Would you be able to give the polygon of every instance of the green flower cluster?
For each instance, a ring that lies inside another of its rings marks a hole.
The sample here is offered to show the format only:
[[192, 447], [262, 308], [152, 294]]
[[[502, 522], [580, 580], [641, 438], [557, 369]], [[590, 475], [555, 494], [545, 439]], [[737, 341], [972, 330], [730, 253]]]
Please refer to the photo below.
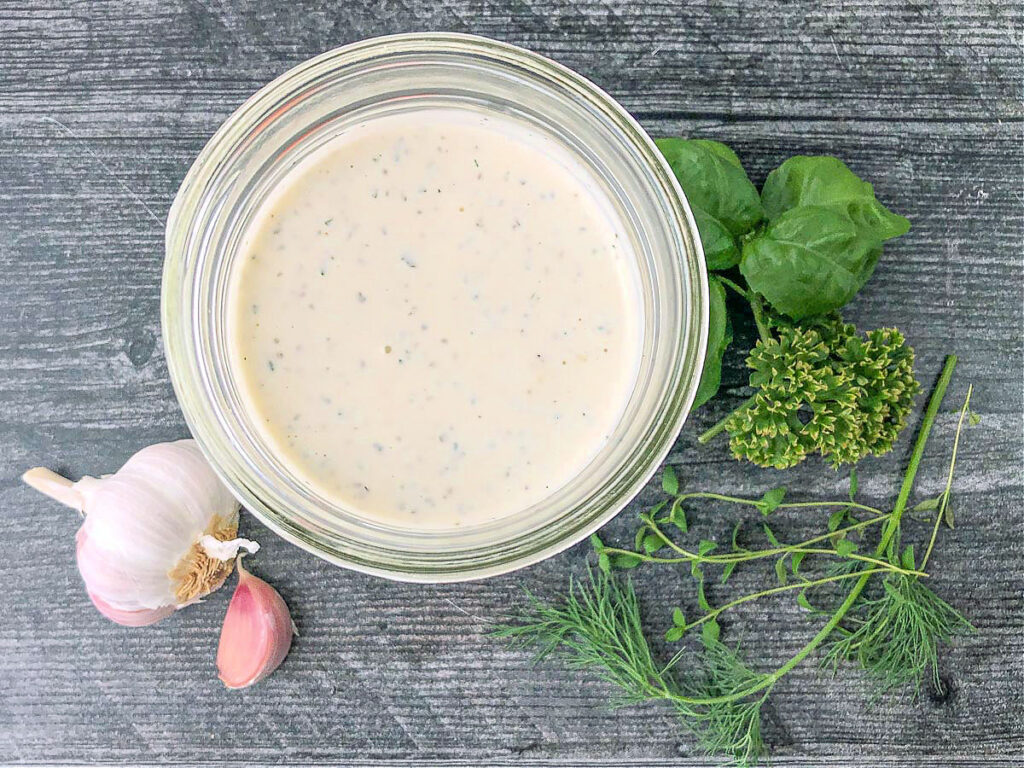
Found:
[[725, 423], [733, 455], [762, 466], [784, 469], [799, 463], [810, 453], [818, 452], [834, 466], [857, 462], [868, 454], [881, 455], [891, 450], [904, 425], [920, 386], [913, 376], [914, 353], [897, 329], [878, 329], [859, 336], [855, 327], [835, 315], [811, 327], [780, 325], [770, 339], [759, 341], [745, 362], [753, 370], [749, 384], [758, 390], [747, 405], [737, 410]]

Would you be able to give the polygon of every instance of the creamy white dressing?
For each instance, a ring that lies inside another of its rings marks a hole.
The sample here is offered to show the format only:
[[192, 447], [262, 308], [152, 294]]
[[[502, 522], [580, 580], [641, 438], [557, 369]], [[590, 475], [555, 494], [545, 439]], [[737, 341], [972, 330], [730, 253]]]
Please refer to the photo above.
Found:
[[457, 110], [429, 109], [382, 117], [338, 135], [289, 173], [259, 211], [247, 235], [229, 288], [232, 364], [251, 418], [283, 464], [315, 491], [362, 516], [416, 529], [472, 525], [525, 510], [566, 484], [594, 458], [618, 424], [634, 385], [640, 360], [642, 320], [635, 255], [601, 186], [585, 167], [555, 141], [508, 118]]

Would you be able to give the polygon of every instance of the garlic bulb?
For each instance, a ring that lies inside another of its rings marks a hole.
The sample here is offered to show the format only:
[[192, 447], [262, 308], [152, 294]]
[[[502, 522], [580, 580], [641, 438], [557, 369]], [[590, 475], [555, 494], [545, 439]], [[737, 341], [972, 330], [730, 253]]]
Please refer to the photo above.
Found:
[[192, 439], [148, 446], [131, 457], [117, 473], [99, 478], [85, 477], [74, 483], [42, 467], [27, 471], [22, 478], [29, 485], [86, 515], [77, 535], [77, 563], [88, 593], [96, 608], [111, 620], [127, 626], [142, 626], [154, 623], [220, 587], [231, 572], [238, 549], [256, 552], [258, 543], [236, 538], [239, 505], [220, 481]]
[[228, 608], [223, 625], [218, 648], [217, 663], [219, 677], [228, 688], [244, 688], [262, 680], [279, 666], [289, 651], [296, 630], [287, 605], [276, 590], [265, 582], [246, 571], [239, 556], [238, 561], [239, 582]]

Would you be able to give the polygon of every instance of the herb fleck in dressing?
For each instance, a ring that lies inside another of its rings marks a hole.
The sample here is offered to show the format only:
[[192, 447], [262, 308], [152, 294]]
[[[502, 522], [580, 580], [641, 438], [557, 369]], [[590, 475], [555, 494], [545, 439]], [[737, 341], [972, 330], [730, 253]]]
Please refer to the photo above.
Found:
[[417, 529], [465, 526], [516, 513], [542, 500], [575, 477], [599, 451], [619, 422], [637, 377], [643, 332], [636, 258], [598, 181], [558, 143], [508, 119], [434, 108], [381, 118], [337, 136], [292, 171], [261, 209], [247, 236], [230, 291], [234, 369], [253, 420], [284, 464], [319, 493], [363, 516]]

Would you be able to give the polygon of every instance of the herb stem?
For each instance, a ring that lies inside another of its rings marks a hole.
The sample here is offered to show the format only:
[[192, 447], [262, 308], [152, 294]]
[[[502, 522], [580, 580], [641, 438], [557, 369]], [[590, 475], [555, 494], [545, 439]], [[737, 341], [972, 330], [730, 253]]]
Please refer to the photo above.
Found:
[[[886, 514], [881, 510], [877, 508], [851, 501], [826, 501], [824, 502], [787, 502], [778, 504], [775, 509], [791, 509], [821, 507], [845, 507], [870, 512], [877, 515]], [[690, 492], [678, 495], [678, 499], [682, 501], [694, 498], [715, 500], [757, 507], [764, 503], [759, 499], [746, 498], [707, 492]]]
[[716, 274], [717, 279], [724, 285], [728, 287], [745, 299], [749, 301], [751, 297], [749, 292], [741, 287], [736, 283], [720, 274]]
[[[855, 553], [850, 553], [842, 556], [851, 559], [871, 564], [876, 566], [880, 569], [909, 576], [920, 577], [926, 577], [929, 575], [925, 571], [914, 569], [906, 569], [900, 566], [895, 565], [887, 561], [872, 557]], [[789, 551], [793, 554], [814, 554], [837, 555], [836, 550], [820, 548], [797, 548]]]
[[927, 549], [922, 559], [921, 567], [923, 571], [930, 557], [937, 539], [938, 531], [945, 514], [949, 502], [952, 485], [954, 469], [956, 464], [959, 442], [965, 419], [969, 410], [970, 401], [974, 385], [970, 385], [960, 413], [953, 444], [947, 479], [941, 502], [937, 511], [934, 525]]
[[892, 514], [887, 514], [865, 520], [843, 528], [791, 545], [781, 546], [768, 549], [749, 551], [723, 555], [703, 555], [683, 549], [670, 539], [649, 517], [646, 521], [654, 533], [665, 543], [682, 557], [676, 558], [655, 558], [635, 552], [607, 547], [601, 551], [609, 553], [634, 555], [640, 557], [649, 557], [652, 561], [669, 563], [674, 562], [700, 562], [724, 564], [732, 562], [742, 562], [764, 558], [795, 551], [832, 538], [881, 522], [888, 521]]
[[846, 534], [877, 523], [888, 521], [891, 517], [891, 513], [859, 522], [834, 531], [811, 538], [792, 546], [797, 547], [805, 547]]
[[924, 453], [924, 448], [958, 360], [957, 355], [948, 355], [941, 373], [927, 407], [919, 434], [913, 450], [906, 474], [890, 518], [876, 552], [876, 557], [884, 554], [890, 540], [899, 528], [901, 518], [913, 487], [914, 480]]
[[669, 537], [662, 531], [652, 518], [648, 518], [647, 521], [654, 533], [668, 546], [683, 557], [678, 561], [691, 561], [695, 559], [701, 559], [705, 556], [698, 555], [683, 549], [679, 546]]
[[724, 430], [731, 417], [754, 404], [755, 396], [749, 398], [706, 431], [698, 437], [698, 443], [705, 444]]
[[[917, 474], [927, 441], [957, 362], [956, 355], [948, 355], [926, 410], [904, 479], [890, 518], [875, 552], [875, 556], [880, 558], [885, 552], [890, 541], [897, 531]], [[788, 661], [768, 676], [770, 682], [748, 691], [745, 696], [768, 685], [772, 685], [801, 662], [833, 632], [856, 601], [870, 579], [871, 571], [863, 571], [847, 597], [814, 638], [810, 641]]]
[[633, 557], [642, 562], [665, 564], [677, 564], [694, 562], [715, 564], [719, 565], [746, 562], [763, 559], [777, 555], [806, 554], [831, 555], [872, 564], [884, 570], [909, 576], [928, 577], [924, 570], [907, 569], [884, 560], [854, 553], [841, 555], [834, 549], [804, 547], [799, 544], [788, 547], [740, 553], [734, 555], [706, 556], [697, 555], [687, 552], [685, 556], [677, 557], [664, 557], [613, 547], [604, 547], [601, 551], [606, 554]]
[[759, 294], [753, 293], [748, 296], [754, 319], [761, 341], [766, 343], [772, 340], [772, 338], [767, 326], [764, 316], [763, 305], [763, 299]]
[[778, 505], [777, 509], [791, 509], [817, 507], [847, 507], [845, 508], [869, 512], [876, 515], [883, 515], [887, 514], [882, 510], [877, 508], [851, 501], [837, 501], [833, 502], [804, 502], [782, 503]]

